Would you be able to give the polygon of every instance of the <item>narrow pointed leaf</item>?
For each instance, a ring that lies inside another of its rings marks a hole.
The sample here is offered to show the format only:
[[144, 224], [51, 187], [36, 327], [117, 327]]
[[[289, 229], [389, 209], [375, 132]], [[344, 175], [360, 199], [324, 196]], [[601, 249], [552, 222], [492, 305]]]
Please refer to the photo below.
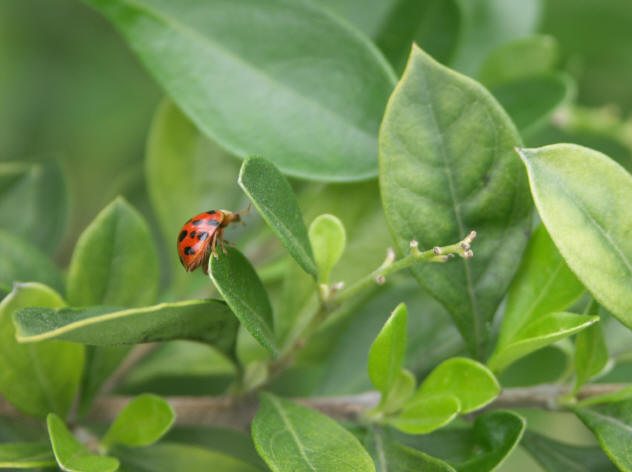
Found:
[[211, 257], [209, 274], [218, 290], [235, 315], [254, 338], [274, 355], [278, 354], [273, 328], [273, 314], [267, 292], [253, 267], [246, 257], [239, 251], [229, 247], [225, 255], [221, 250], [218, 258]]
[[40, 306], [59, 307], [65, 304], [62, 298], [53, 290], [47, 286], [35, 283], [26, 284], [16, 284], [13, 290], [0, 304], [0, 391], [6, 399], [20, 410], [28, 414], [44, 418], [50, 411], [65, 416], [71, 407], [81, 376], [84, 363], [84, 347], [74, 344], [56, 341], [50, 341], [29, 345], [18, 344], [12, 317], [16, 311], [25, 306]]
[[29, 469], [43, 467], [51, 467], [57, 465], [49, 443], [45, 442], [42, 443], [0, 443], [0, 469]]
[[252, 424], [252, 434], [257, 450], [273, 472], [295, 472], [301, 470], [317, 472], [340, 472], [353, 470], [355, 472], [376, 472], [373, 462], [368, 454], [353, 435], [333, 420], [322, 414], [266, 393], [262, 398], [261, 406]]
[[386, 109], [379, 140], [380, 182], [386, 220], [400, 253], [407, 253], [411, 240], [417, 240], [424, 249], [462, 239], [473, 229], [481, 235], [476, 241], [475, 258], [454, 260], [442, 265], [426, 264], [415, 266], [413, 272], [418, 281], [447, 308], [471, 350], [478, 358], [482, 358], [489, 337], [488, 326], [514, 274], [526, 242], [526, 232], [530, 226], [531, 210], [526, 179], [512, 148], [521, 140], [510, 119], [490, 94], [479, 84], [438, 64], [418, 48], [414, 46], [407, 68]]
[[399, 414], [388, 420], [389, 424], [402, 431], [409, 434], [427, 434], [448, 424], [461, 412], [461, 405], [459, 399], [453, 395], [426, 395], [418, 398], [414, 398], [405, 405]]
[[146, 446], [155, 442], [167, 432], [175, 420], [175, 414], [170, 404], [156, 395], [145, 394], [136, 397], [125, 406], [117, 416], [102, 440], [102, 444], [108, 447], [114, 444], [120, 444], [125, 446], [134, 447]]
[[318, 270], [318, 276], [320, 283], [328, 284], [330, 271], [336, 264], [344, 251], [346, 243], [346, 234], [345, 229], [341, 221], [333, 215], [327, 214], [323, 214], [314, 219], [309, 228], [308, 234], [310, 243], [313, 250], [315, 262]]
[[632, 200], [632, 176], [619, 165], [603, 154], [580, 146], [568, 144], [559, 144], [536, 149], [520, 149], [519, 153], [527, 168], [533, 197], [541, 217], [557, 247], [569, 266], [598, 302], [610, 311], [625, 325], [632, 328], [632, 240], [630, 233], [632, 218], [628, 203]]
[[272, 230], [289, 252], [304, 270], [314, 276], [318, 274], [309, 240], [308, 233], [295, 195], [288, 181], [271, 162], [259, 157], [250, 157], [242, 165], [238, 180], [239, 184]]
[[368, 370], [371, 381], [375, 387], [385, 395], [387, 394], [397, 378], [400, 374], [406, 350], [407, 334], [407, 310], [406, 305], [402, 303], [396, 307], [371, 346], [368, 358]]
[[383, 57], [366, 38], [312, 2], [291, 0], [252, 0], [236, 2], [223, 0], [177, 4], [155, 0], [85, 0], [113, 22], [156, 80], [202, 131], [232, 153], [243, 158], [252, 155], [269, 156], [284, 173], [303, 178], [342, 181], [365, 179], [376, 175], [376, 138], [384, 106], [394, 83], [394, 74]]
[[429, 395], [453, 395], [458, 398], [462, 413], [468, 413], [484, 406], [494, 400], [500, 391], [500, 386], [492, 372], [483, 365], [470, 359], [456, 357], [447, 360], [437, 366], [424, 380], [411, 402]]
[[61, 339], [90, 345], [101, 346], [163, 341], [174, 339], [190, 339], [209, 343], [226, 352], [230, 352], [234, 345], [238, 322], [225, 303], [217, 300], [191, 300], [182, 302], [166, 303], [140, 308], [121, 309], [97, 306], [83, 309], [63, 308], [57, 310], [42, 308], [24, 308], [18, 311], [14, 317], [17, 330], [17, 337], [20, 342], [36, 342], [47, 339]]
[[101, 456], [90, 453], [85, 446], [75, 439], [61, 419], [56, 414], [49, 414], [47, 420], [48, 430], [53, 451], [58, 464], [61, 469], [68, 472], [113, 472], [117, 470], [119, 466], [119, 462], [116, 458], [105, 456]]

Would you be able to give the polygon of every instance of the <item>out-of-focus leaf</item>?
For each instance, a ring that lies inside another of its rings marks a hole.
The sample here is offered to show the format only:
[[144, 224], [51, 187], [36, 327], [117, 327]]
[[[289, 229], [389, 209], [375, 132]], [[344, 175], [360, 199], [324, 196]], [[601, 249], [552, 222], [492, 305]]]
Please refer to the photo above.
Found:
[[395, 381], [400, 374], [403, 364], [407, 340], [407, 310], [406, 305], [402, 303], [396, 307], [371, 346], [368, 357], [368, 368], [369, 376], [374, 386], [385, 395], [389, 392]]
[[28, 469], [42, 467], [51, 467], [57, 464], [48, 442], [40, 443], [0, 443], [0, 469]]
[[114, 23], [154, 77], [200, 129], [237, 156], [261, 155], [269, 157], [284, 172], [294, 176], [320, 180], [346, 181], [363, 179], [376, 175], [376, 138], [384, 106], [394, 83], [394, 75], [385, 59], [367, 39], [313, 2], [289, 0], [256, 0], [237, 2], [221, 0], [176, 5], [155, 0], [129, 1], [86, 0]]
[[[505, 388], [512, 387], [522, 387], [536, 385], [546, 383], [554, 383], [558, 381], [566, 375], [572, 366], [572, 361], [573, 357], [571, 349], [565, 349], [557, 344], [553, 344], [533, 352], [513, 363], [500, 374], [499, 379], [500, 384]], [[548, 367], [545, 369], [541, 368], [544, 364]], [[572, 346], [569, 341], [569, 346]]]
[[[527, 168], [533, 197], [543, 222], [556, 245], [569, 266], [598, 302], [614, 314], [623, 323], [632, 328], [632, 240], [630, 233], [632, 226], [632, 215], [627, 202], [632, 201], [632, 176], [616, 163], [601, 153], [571, 144], [560, 144], [534, 149], [520, 149], [519, 153]], [[597, 179], [600, 185], [593, 185]]]
[[15, 338], [15, 331], [12, 319], [13, 314], [23, 306], [42, 306], [59, 307], [65, 304], [60, 295], [47, 286], [35, 283], [16, 284], [13, 290], [0, 304], [0, 391], [5, 398], [20, 410], [33, 416], [44, 417], [51, 411], [63, 416], [68, 413], [80, 381], [84, 359], [84, 346], [56, 341], [51, 341], [28, 345], [19, 344]]
[[596, 323], [579, 332], [576, 338], [575, 345], [575, 361], [576, 379], [575, 390], [577, 391], [586, 382], [591, 378], [601, 372], [606, 366], [608, 362], [608, 352], [601, 323]]
[[454, 260], [444, 264], [421, 264], [413, 267], [413, 273], [422, 285], [448, 309], [473, 354], [480, 358], [484, 355], [489, 336], [489, 324], [517, 267], [517, 263], [526, 244], [526, 232], [530, 225], [531, 211], [526, 180], [512, 149], [521, 140], [510, 119], [489, 93], [477, 83], [438, 64], [415, 46], [405, 73], [389, 102], [380, 132], [380, 182], [385, 215], [400, 254], [409, 252], [410, 240], [418, 240], [422, 249], [458, 241], [475, 228], [482, 236], [476, 241], [475, 258]]

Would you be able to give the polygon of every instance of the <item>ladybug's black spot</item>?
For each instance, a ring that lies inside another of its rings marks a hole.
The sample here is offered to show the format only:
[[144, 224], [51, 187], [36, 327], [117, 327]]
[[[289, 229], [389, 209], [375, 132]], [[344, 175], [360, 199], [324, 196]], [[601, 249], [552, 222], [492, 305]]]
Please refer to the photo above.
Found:
[[190, 238], [195, 238], [196, 234], [196, 232], [194, 229], [190, 234]]
[[191, 246], [186, 246], [184, 249], [184, 254], [187, 255], [193, 255], [195, 252]]
[[198, 235], [198, 239], [201, 241], [205, 241], [207, 238], [208, 240], [209, 234], [206, 232], [200, 232]]
[[210, 215], [214, 215], [216, 212], [215, 210], [212, 210], [205, 212]]
[[182, 242], [185, 237], [187, 236], [187, 231], [183, 229], [179, 235], [178, 241], [181, 242]]
[[194, 226], [198, 226], [204, 223], [204, 220], [194, 220], [196, 221], [192, 221], [192, 223]]
[[207, 221], [206, 219], [206, 224], [210, 226], [219, 226], [220, 224], [220, 222], [214, 219], [208, 219]]

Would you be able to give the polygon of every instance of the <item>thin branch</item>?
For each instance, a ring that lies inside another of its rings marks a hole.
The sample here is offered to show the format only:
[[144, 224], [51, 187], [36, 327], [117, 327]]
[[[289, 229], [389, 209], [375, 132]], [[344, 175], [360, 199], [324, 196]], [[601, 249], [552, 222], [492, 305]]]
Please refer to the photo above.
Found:
[[[238, 400], [231, 397], [168, 397], [166, 398], [175, 410], [178, 424], [227, 426], [247, 430], [258, 407], [256, 396]], [[513, 408], [529, 407], [550, 410], [560, 410], [564, 408], [556, 402], [560, 397], [570, 392], [570, 388], [554, 385], [542, 385], [533, 387], [505, 389], [486, 409]], [[355, 420], [363, 411], [375, 407], [379, 400], [379, 392], [369, 392], [360, 395], [332, 397], [297, 398], [292, 400], [298, 403], [317, 410], [333, 418], [340, 420]], [[111, 422], [132, 397], [128, 396], [102, 396], [97, 399], [87, 419], [96, 422]], [[594, 384], [584, 386], [576, 396], [580, 400], [617, 391], [629, 385], [627, 384]], [[0, 416], [21, 417], [19, 413], [4, 400], [0, 398]]]

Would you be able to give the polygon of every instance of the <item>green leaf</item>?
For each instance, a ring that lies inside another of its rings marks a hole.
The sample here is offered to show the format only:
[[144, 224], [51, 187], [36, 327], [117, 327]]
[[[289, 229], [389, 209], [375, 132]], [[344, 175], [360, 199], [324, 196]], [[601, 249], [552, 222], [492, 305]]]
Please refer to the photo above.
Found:
[[346, 234], [345, 229], [342, 223], [336, 216], [328, 214], [323, 214], [314, 219], [310, 225], [308, 234], [318, 271], [319, 281], [325, 284], [329, 283], [329, 277], [331, 270], [339, 260], [344, 251], [346, 243]]
[[478, 416], [473, 427], [476, 451], [471, 459], [453, 466], [459, 472], [475, 472], [496, 470], [511, 453], [521, 440], [526, 424], [525, 419], [510, 411], [491, 411]]
[[614, 314], [623, 323], [632, 328], [632, 239], [630, 235], [632, 220], [628, 202], [632, 200], [632, 176], [616, 163], [601, 153], [571, 144], [559, 144], [535, 149], [522, 149], [518, 151], [527, 168], [533, 197], [541, 217], [557, 247], [569, 266], [598, 302]]
[[456, 396], [447, 394], [448, 395], [425, 395], [413, 398], [406, 404], [398, 415], [388, 419], [388, 423], [400, 430], [409, 434], [425, 434], [440, 428], [451, 422], [461, 411], [461, 404], [459, 400]]
[[20, 238], [1, 230], [0, 231], [0, 292], [10, 292], [14, 282], [39, 282], [60, 291], [63, 289], [62, 277], [58, 269], [48, 256], [39, 249]]
[[[517, 273], [510, 286], [498, 342], [489, 364], [494, 371], [500, 371], [510, 364], [508, 346], [527, 339], [520, 333], [545, 316], [555, 320], [550, 314], [566, 309], [581, 298], [585, 289], [568, 267], [553, 243], [544, 226], [540, 225], [533, 234]], [[559, 339], [562, 333], [553, 332], [554, 322], [550, 326], [542, 325], [543, 330], [535, 336], [539, 339], [530, 347], [543, 347], [542, 341], [547, 340], [551, 343]], [[536, 349], [527, 350], [529, 345], [522, 344], [521, 355], [525, 355]], [[580, 324], [587, 319], [576, 318]], [[518, 359], [513, 353], [511, 362]]]
[[368, 357], [368, 370], [372, 385], [386, 396], [400, 374], [406, 349], [407, 335], [407, 309], [405, 304], [401, 303], [396, 307], [371, 346]]
[[589, 407], [575, 406], [569, 406], [580, 419], [596, 436], [602, 448], [608, 456], [621, 470], [632, 471], [632, 456], [631, 452], [632, 436], [632, 399], [594, 405]]
[[563, 443], [527, 430], [522, 439], [521, 444], [547, 472], [567, 472], [570, 470], [580, 472], [615, 472], [619, 469], [614, 465], [600, 448], [596, 446], [588, 446], [584, 445], [580, 446]]
[[194, 472], [201, 471], [236, 472], [262, 472], [263, 469], [221, 452], [188, 445], [162, 442], [145, 448], [136, 449], [117, 447], [115, 451], [121, 462], [126, 472], [143, 472], [186, 471]]
[[117, 470], [119, 466], [119, 461], [112, 457], [95, 455], [89, 452], [85, 446], [75, 439], [61, 419], [57, 415], [50, 413], [47, 418], [48, 430], [53, 451], [57, 462], [62, 470], [70, 472], [113, 472]]
[[67, 186], [62, 171], [57, 163], [53, 162], [32, 164], [31, 163], [0, 163], [0, 228], [15, 235], [48, 253], [53, 252], [58, 246], [66, 228], [68, 204]]
[[15, 284], [13, 291], [0, 304], [0, 391], [5, 398], [20, 410], [28, 414], [44, 418], [50, 411], [65, 416], [71, 407], [81, 376], [84, 359], [84, 350], [82, 346], [56, 341], [27, 345], [17, 344], [15, 337], [15, 331], [12, 319], [14, 312], [22, 307], [34, 305], [56, 307], [64, 305], [62, 298], [49, 287], [35, 283]]
[[18, 311], [14, 317], [17, 330], [17, 337], [20, 342], [35, 342], [47, 339], [62, 339], [85, 344], [101, 346], [155, 342], [176, 339], [190, 339], [208, 343], [225, 352], [231, 352], [234, 345], [238, 323], [226, 304], [217, 300], [191, 300], [175, 303], [163, 303], [147, 307], [123, 309], [98, 306], [83, 309], [63, 308], [57, 310], [44, 308], [24, 308]]
[[479, 75], [479, 80], [488, 87], [531, 76], [547, 73], [554, 69], [559, 57], [559, 47], [555, 38], [547, 35], [534, 35], [527, 37], [522, 37], [503, 43], [488, 55], [481, 67]]
[[[499, 382], [504, 388], [519, 387], [523, 387], [548, 383], [555, 383], [566, 379], [573, 367], [573, 358], [572, 345], [568, 339], [568, 342], [562, 342], [550, 345], [533, 352], [511, 364], [498, 378]], [[546, 369], [541, 368], [545, 365]]]
[[[197, 4], [176, 5], [155, 0], [86, 0], [115, 24], [152, 75], [200, 129], [233, 154], [244, 158], [252, 154], [268, 156], [286, 174], [311, 179], [341, 181], [365, 179], [376, 175], [376, 138], [385, 103], [394, 83], [394, 74], [385, 60], [366, 38], [312, 2], [289, 0], [251, 0], [243, 2], [215, 0]], [[305, 57], [316, 58], [306, 62]]]
[[73, 253], [68, 273], [68, 299], [70, 304], [76, 306], [99, 305], [124, 306], [141, 306], [154, 302], [157, 295], [158, 285], [158, 256], [153, 236], [142, 216], [123, 199], [119, 197], [102, 210], [81, 235], [78, 240]]
[[261, 398], [261, 406], [252, 424], [252, 434], [257, 450], [273, 472], [294, 472], [300, 470], [331, 472], [353, 470], [354, 472], [375, 471], [371, 458], [354, 436], [329, 417], [293, 403], [265, 393]]
[[269, 350], [275, 357], [278, 353], [273, 332], [273, 313], [266, 290], [251, 264], [246, 257], [237, 250], [232, 248], [227, 248], [226, 255], [219, 251], [219, 258], [211, 257], [209, 274], [215, 285], [234, 314], [258, 342]]
[[235, 183], [239, 172], [239, 162], [216, 144], [205, 138], [190, 120], [170, 101], [165, 99], [157, 109], [152, 122], [148, 139], [145, 163], [145, 171], [148, 193], [166, 245], [171, 268], [171, 286], [176, 294], [188, 295], [195, 292], [200, 284], [208, 284], [206, 277], [193, 277], [183, 270], [175, 249], [175, 241], [184, 222], [191, 216], [213, 209], [223, 209], [236, 210], [243, 207], [245, 199], [243, 194]]
[[250, 157], [243, 164], [240, 171], [238, 183], [255, 206], [269, 226], [289, 252], [305, 271], [315, 276], [317, 275], [317, 270], [309, 240], [308, 233], [294, 193], [288, 181], [271, 162], [259, 157]]
[[490, 91], [507, 112], [517, 127], [524, 136], [540, 126], [549, 122], [554, 112], [563, 105], [569, 102], [574, 95], [575, 85], [570, 77], [561, 73], [549, 73], [536, 76], [530, 76], [504, 83], [493, 87]]
[[481, 364], [468, 358], [455, 357], [441, 363], [428, 375], [411, 401], [413, 402], [426, 396], [435, 395], [453, 395], [458, 398], [461, 408], [461, 413], [467, 413], [483, 407], [495, 399], [500, 391], [500, 386], [491, 371]]
[[114, 444], [119, 444], [131, 447], [146, 446], [155, 442], [167, 432], [175, 420], [175, 414], [170, 404], [158, 396], [151, 394], [145, 394], [136, 397], [128, 403], [118, 415], [102, 439], [102, 444], [108, 448]]
[[575, 393], [587, 381], [604, 370], [608, 362], [608, 352], [601, 323], [594, 323], [594, 324], [579, 332], [575, 341], [575, 363], [576, 376]]
[[526, 326], [516, 334], [514, 339], [505, 344], [495, 352], [488, 362], [489, 368], [495, 372], [500, 372], [516, 360], [536, 350], [577, 333], [582, 330], [599, 321], [599, 317], [582, 315], [564, 312], [553, 312], [540, 317]]
[[403, 406], [412, 396], [415, 390], [416, 382], [415, 376], [409, 371], [405, 369], [401, 369], [392, 386], [386, 395], [382, 397], [379, 409], [387, 414], [400, 410]]
[[17, 469], [28, 469], [42, 467], [51, 467], [56, 465], [55, 459], [52, 453], [50, 444], [47, 441], [42, 443], [4, 443], [0, 444], [0, 469], [4, 468]]
[[521, 141], [509, 118], [487, 91], [477, 83], [438, 64], [415, 46], [406, 70], [388, 104], [380, 133], [380, 183], [386, 219], [400, 254], [409, 252], [410, 240], [417, 240], [423, 249], [460, 240], [474, 228], [481, 236], [476, 242], [475, 258], [452, 261], [444, 265], [424, 264], [413, 267], [413, 274], [423, 286], [448, 309], [471, 350], [479, 359], [485, 354], [489, 325], [516, 269], [526, 241], [525, 233], [530, 225], [531, 211], [526, 180], [519, 162], [512, 154], [512, 147]]

